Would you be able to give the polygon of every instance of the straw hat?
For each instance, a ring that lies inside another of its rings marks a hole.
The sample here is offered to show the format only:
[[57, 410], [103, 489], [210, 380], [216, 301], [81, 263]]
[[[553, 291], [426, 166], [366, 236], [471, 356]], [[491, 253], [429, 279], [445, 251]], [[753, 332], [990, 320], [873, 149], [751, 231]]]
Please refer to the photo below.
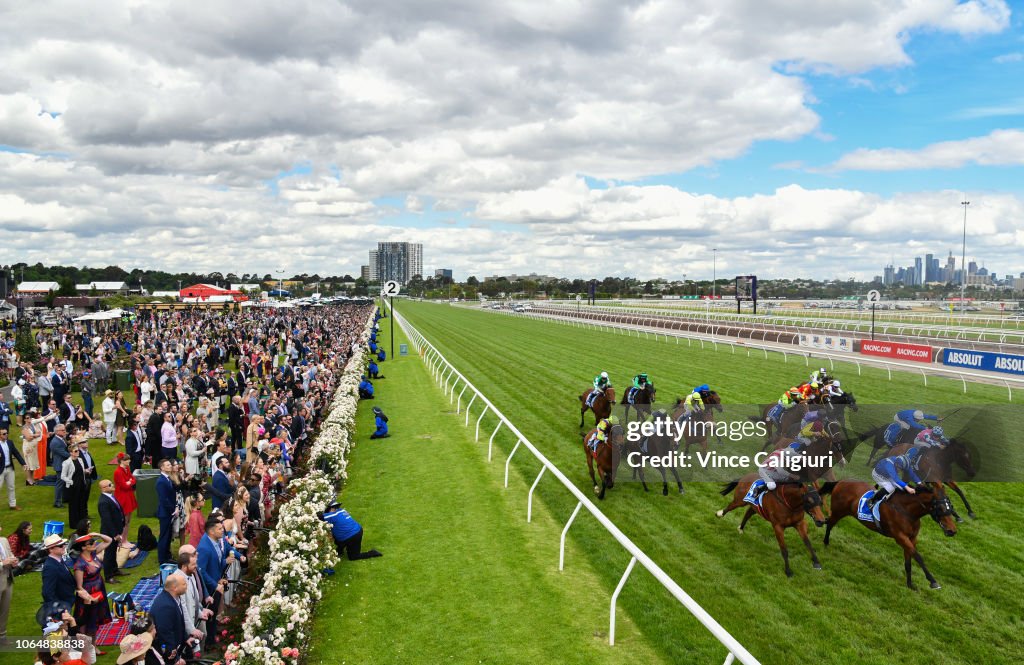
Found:
[[117, 660], [117, 665], [122, 665], [139, 657], [146, 653], [152, 644], [153, 638], [151, 632], [145, 632], [137, 635], [128, 635], [121, 641], [119, 645], [121, 653]]
[[45, 538], [42, 545], [43, 549], [48, 549], [60, 545], [65, 545], [67, 542], [67, 540], [62, 538], [59, 534], [51, 534]]

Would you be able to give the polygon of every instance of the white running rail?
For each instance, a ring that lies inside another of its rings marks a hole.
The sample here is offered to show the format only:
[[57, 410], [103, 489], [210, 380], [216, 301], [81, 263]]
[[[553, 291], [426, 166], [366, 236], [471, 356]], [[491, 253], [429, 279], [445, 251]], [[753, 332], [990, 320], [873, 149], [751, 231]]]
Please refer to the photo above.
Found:
[[759, 661], [634, 543], [574, 484], [529, 441], [506, 417], [421, 334], [403, 317], [392, 309], [391, 314], [410, 340], [451, 403], [456, 401], [456, 388], [462, 387], [458, 394], [457, 414], [462, 412], [462, 397], [468, 391], [473, 395], [467, 404], [464, 425], [469, 425], [469, 406], [478, 401], [484, 405], [476, 423], [476, 441], [480, 436], [480, 423], [486, 413], [492, 412], [499, 422], [490, 436], [488, 447], [488, 460], [492, 457], [494, 437], [503, 425], [517, 438], [517, 442], [506, 460], [505, 467], [505, 486], [508, 486], [509, 463], [520, 447], [525, 447], [541, 462], [542, 467], [530, 489], [527, 510], [527, 520], [531, 521], [533, 493], [545, 472], [549, 472], [576, 498], [578, 502], [561, 535], [559, 570], [564, 569], [565, 536], [582, 507], [587, 509], [596, 519], [632, 557], [611, 598], [609, 625], [609, 644], [614, 646], [615, 636], [616, 604], [618, 597], [636, 564], [640, 564], [702, 624], [729, 651], [723, 665], [730, 665], [737, 660], [745, 665], [759, 665]]

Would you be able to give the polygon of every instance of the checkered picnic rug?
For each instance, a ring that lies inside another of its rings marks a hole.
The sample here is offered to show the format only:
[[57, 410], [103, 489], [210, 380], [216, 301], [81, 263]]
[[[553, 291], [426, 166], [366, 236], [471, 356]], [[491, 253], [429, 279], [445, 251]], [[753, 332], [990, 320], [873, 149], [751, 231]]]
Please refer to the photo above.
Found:
[[137, 609], [148, 612], [150, 609], [154, 600], [160, 589], [159, 580], [158, 576], [144, 578], [139, 581], [130, 593]]
[[103, 625], [98, 628], [94, 641], [97, 646], [110, 646], [119, 644], [124, 637], [128, 634], [130, 627], [130, 622], [123, 620], [117, 620]]

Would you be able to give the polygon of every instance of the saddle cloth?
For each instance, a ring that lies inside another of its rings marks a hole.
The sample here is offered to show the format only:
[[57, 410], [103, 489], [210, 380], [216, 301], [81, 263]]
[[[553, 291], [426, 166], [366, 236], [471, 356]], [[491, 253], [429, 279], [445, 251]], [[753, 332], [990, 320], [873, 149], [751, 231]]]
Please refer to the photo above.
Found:
[[874, 497], [876, 490], [869, 490], [859, 499], [857, 509], [857, 519], [869, 523], [880, 524], [879, 510], [881, 503], [876, 503], [871, 509], [868, 506], [869, 501]]
[[763, 479], [758, 479], [751, 485], [743, 499], [743, 501], [753, 506], [762, 517], [766, 516], [762, 505], [763, 498], [765, 495], [765, 483]]

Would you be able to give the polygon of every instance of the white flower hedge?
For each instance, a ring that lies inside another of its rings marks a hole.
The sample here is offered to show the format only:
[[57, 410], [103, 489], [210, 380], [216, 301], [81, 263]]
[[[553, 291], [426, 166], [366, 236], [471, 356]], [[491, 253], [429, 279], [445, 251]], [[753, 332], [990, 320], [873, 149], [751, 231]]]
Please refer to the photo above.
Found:
[[360, 344], [341, 373], [338, 387], [320, 432], [311, 447], [307, 462], [308, 474], [289, 483], [288, 490], [293, 496], [279, 511], [277, 524], [269, 539], [269, 567], [264, 577], [261, 593], [253, 596], [244, 620], [242, 641], [227, 648], [225, 660], [236, 665], [296, 665], [300, 658], [300, 646], [305, 646], [313, 608], [321, 596], [322, 569], [337, 565], [337, 554], [329, 526], [315, 515], [336, 496], [336, 486], [345, 480], [348, 454], [354, 445], [355, 417], [358, 404], [358, 385], [361, 379], [366, 347], [373, 321], [371, 314], [362, 335]]

